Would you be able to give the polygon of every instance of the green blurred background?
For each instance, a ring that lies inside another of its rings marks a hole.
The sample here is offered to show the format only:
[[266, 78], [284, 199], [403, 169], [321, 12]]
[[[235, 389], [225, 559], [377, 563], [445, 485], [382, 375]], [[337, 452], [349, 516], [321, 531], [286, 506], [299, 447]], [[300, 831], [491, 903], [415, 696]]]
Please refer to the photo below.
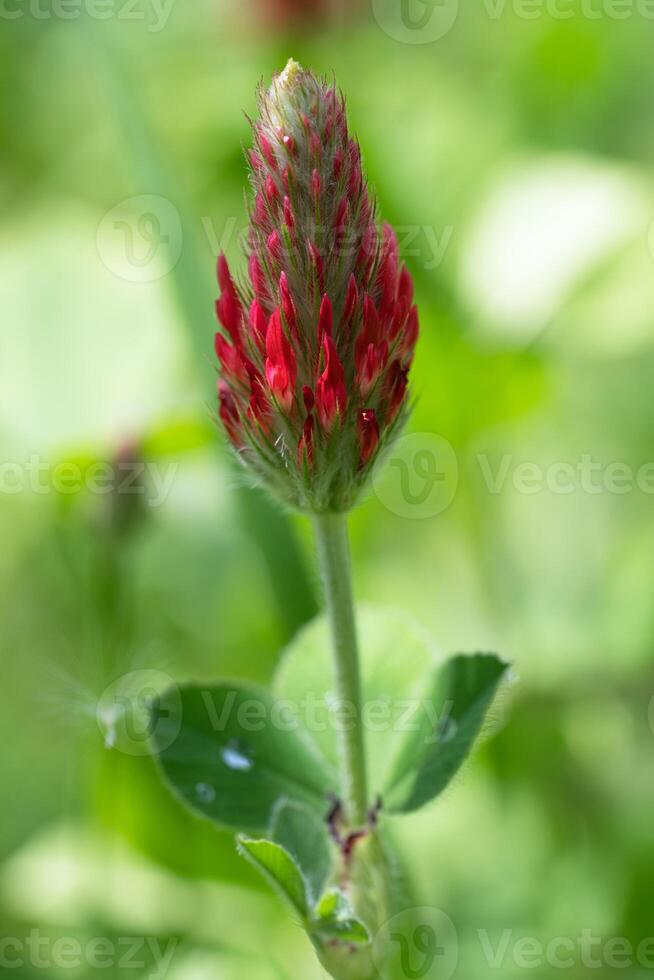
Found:
[[[400, 227], [402, 247], [416, 284], [422, 327], [414, 371], [416, 446], [441, 446], [447, 465], [430, 504], [406, 508], [392, 487], [373, 492], [351, 522], [358, 597], [400, 607], [427, 627], [443, 651], [494, 649], [514, 662], [516, 677], [489, 738], [442, 800], [395, 828], [420, 905], [442, 909], [457, 927], [458, 977], [651, 976], [654, 942], [634, 950], [654, 933], [653, 602], [654, 242], [653, 12], [644, 0], [478, 3], [366, 0], [341, 4], [229, 0], [5, 0], [0, 17], [0, 225], [1, 679], [0, 935], [23, 945], [3, 948], [3, 973], [24, 977], [164, 977], [173, 980], [310, 980], [321, 975], [301, 934], [282, 907], [235, 855], [232, 838], [191, 817], [160, 787], [148, 756], [113, 748], [112, 718], [96, 708], [112, 682], [239, 676], [267, 683], [285, 644], [318, 607], [311, 541], [304, 523], [280, 513], [244, 484], [213, 425], [212, 310], [215, 253], [223, 246], [236, 264], [245, 216], [243, 155], [256, 84], [293, 57], [339, 80], [384, 217]], [[144, 464], [143, 495], [75, 491], [75, 478], [99, 462], [119, 468], [126, 459]], [[586, 929], [596, 936], [592, 963], [577, 949], [567, 967], [546, 962], [529, 971], [516, 951], [519, 938], [578, 940]], [[131, 960], [65, 966], [55, 940], [102, 938], [127, 957], [127, 937], [140, 943]], [[483, 936], [496, 948], [511, 929], [500, 967], [488, 963]], [[408, 452], [407, 471], [419, 497], [421, 475]], [[630, 960], [610, 941], [622, 937], [635, 947]], [[30, 936], [46, 940], [40, 958], [26, 945]], [[163, 967], [152, 949], [172, 950]], [[171, 479], [159, 497], [154, 479]]]

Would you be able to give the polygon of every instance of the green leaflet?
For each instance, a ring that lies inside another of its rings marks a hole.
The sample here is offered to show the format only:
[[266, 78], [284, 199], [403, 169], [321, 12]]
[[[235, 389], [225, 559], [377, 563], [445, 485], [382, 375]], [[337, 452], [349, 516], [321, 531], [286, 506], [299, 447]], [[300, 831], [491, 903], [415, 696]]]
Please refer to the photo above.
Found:
[[172, 789], [190, 807], [219, 824], [250, 833], [266, 832], [275, 807], [281, 799], [300, 800], [322, 819], [328, 808], [328, 795], [336, 789], [334, 773], [311, 739], [291, 717], [278, 715], [278, 707], [270, 693], [262, 689], [226, 683], [206, 686], [188, 685], [169, 689], [151, 710], [152, 742], [165, 778]]

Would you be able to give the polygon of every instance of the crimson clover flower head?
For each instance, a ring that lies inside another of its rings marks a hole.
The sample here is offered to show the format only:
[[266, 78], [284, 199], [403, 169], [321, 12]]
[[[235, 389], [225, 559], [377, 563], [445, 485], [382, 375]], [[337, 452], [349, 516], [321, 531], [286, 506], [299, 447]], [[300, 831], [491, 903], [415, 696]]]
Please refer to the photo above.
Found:
[[220, 295], [215, 307], [221, 328], [214, 341], [220, 368], [218, 384], [219, 415], [229, 439], [246, 466], [283, 501], [308, 512], [345, 511], [354, 505], [376, 461], [397, 435], [407, 415], [407, 377], [419, 331], [411, 277], [399, 260], [397, 239], [390, 225], [378, 226], [376, 208], [363, 175], [359, 145], [349, 134], [344, 99], [334, 86], [291, 61], [268, 89], [259, 89], [259, 119], [253, 123], [254, 145], [248, 156], [252, 189], [247, 240], [248, 275], [236, 282], [223, 255], [217, 260]]

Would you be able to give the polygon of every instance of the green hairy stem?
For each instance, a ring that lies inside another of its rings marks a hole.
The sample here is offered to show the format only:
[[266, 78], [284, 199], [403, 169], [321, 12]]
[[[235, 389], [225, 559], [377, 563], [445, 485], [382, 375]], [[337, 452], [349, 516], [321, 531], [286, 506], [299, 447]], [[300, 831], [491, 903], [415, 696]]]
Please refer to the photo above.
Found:
[[361, 683], [356, 628], [352, 595], [347, 519], [346, 515], [329, 513], [314, 516], [313, 521], [331, 631], [331, 641], [335, 672], [336, 691], [340, 701], [352, 716], [352, 723], [338, 727], [342, 802], [348, 822], [353, 826], [362, 826], [367, 819], [368, 805], [365, 751], [363, 733]]

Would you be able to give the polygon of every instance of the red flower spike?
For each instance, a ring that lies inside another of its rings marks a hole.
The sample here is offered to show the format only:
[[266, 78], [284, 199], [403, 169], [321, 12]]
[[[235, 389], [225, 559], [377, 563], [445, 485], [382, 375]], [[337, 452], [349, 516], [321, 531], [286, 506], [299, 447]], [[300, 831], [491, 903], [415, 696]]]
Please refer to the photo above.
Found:
[[410, 275], [399, 259], [396, 237], [389, 226], [378, 228], [375, 203], [368, 192], [358, 143], [348, 131], [344, 98], [334, 87], [291, 62], [259, 95], [260, 114], [254, 125], [254, 142], [248, 160], [253, 191], [247, 240], [249, 281], [237, 289], [223, 256], [217, 265], [221, 296], [216, 305], [222, 332], [215, 345], [221, 374], [219, 414], [231, 442], [239, 448], [239, 459], [289, 505], [310, 511], [346, 511], [357, 501], [382, 442], [386, 444], [399, 428], [407, 401], [407, 374], [419, 330]]
[[379, 426], [374, 409], [366, 409], [360, 412], [358, 422], [358, 431], [360, 451], [360, 466], [363, 467], [368, 463], [374, 454], [379, 444], [380, 434]]
[[279, 308], [272, 313], [266, 336], [266, 350], [265, 373], [269, 387], [276, 400], [288, 414], [293, 404], [297, 371], [295, 356], [283, 329]]
[[344, 371], [333, 341], [330, 336], [325, 336], [323, 342], [325, 367], [317, 382], [315, 395], [316, 409], [321, 424], [326, 433], [331, 431], [338, 415], [343, 419], [347, 402], [347, 393], [345, 384]]

